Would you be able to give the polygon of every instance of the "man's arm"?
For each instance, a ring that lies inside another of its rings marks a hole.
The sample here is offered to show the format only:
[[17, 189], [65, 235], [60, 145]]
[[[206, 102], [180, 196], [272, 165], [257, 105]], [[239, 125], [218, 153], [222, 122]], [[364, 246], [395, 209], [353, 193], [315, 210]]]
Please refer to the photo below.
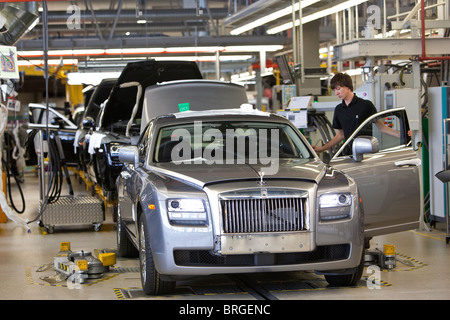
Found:
[[399, 138], [400, 138], [400, 132], [389, 127], [385, 125], [381, 119], [378, 119], [375, 124], [382, 133]]
[[316, 153], [319, 153], [329, 149], [338, 144], [344, 139], [344, 133], [342, 129], [337, 129], [336, 132], [336, 134], [329, 142], [322, 146], [321, 147], [317, 146], [312, 146]]

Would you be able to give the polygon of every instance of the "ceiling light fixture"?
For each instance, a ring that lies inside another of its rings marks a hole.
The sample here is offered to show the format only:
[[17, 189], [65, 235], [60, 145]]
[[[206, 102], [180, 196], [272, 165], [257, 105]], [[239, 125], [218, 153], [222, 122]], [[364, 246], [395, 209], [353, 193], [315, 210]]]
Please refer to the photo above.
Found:
[[67, 75], [67, 80], [69, 85], [78, 85], [85, 84], [98, 85], [103, 79], [112, 78], [117, 78], [120, 76], [121, 72], [69, 72]]
[[[101, 72], [69, 72], [67, 75], [68, 79], [68, 83], [72, 85], [77, 84], [90, 84], [95, 85], [105, 78], [116, 78], [120, 75], [120, 71], [117, 72], [99, 71]], [[158, 61], [173, 60], [184, 61], [207, 62], [215, 62], [217, 58], [216, 55], [209, 55], [207, 56], [175, 56], [171, 57], [165, 56], [155, 56], [154, 59]], [[88, 62], [88, 68], [90, 61], [100, 68], [112, 68], [119, 70], [123, 68], [126, 64], [126, 61], [111, 60], [109, 64], [107, 58], [96, 58], [98, 59], [93, 59]], [[219, 58], [221, 62], [234, 61], [245, 61], [253, 58], [253, 55], [221, 55]], [[42, 65], [43, 61], [39, 60], [35, 60], [30, 62], [26, 61], [20, 61], [26, 65]], [[49, 65], [58, 64], [62, 62], [59, 60], [49, 60]], [[72, 59], [65, 59], [63, 64], [67, 64]], [[74, 60], [75, 64], [78, 60]], [[85, 67], [84, 62], [82, 67]]]
[[175, 47], [165, 48], [165, 52], [168, 53], [214, 53], [218, 51], [220, 51], [219, 52], [224, 50], [224, 47], [216, 46], [209, 46], [211, 47], [205, 46], [201, 46], [203, 47]]
[[[330, 15], [344, 10], [350, 7], [356, 6], [360, 4], [369, 1], [367, 0], [349, 0], [332, 7], [325, 9], [302, 18], [302, 24], [304, 24], [321, 18]], [[267, 34], [275, 34], [292, 28], [292, 22], [290, 22], [267, 30]], [[295, 22], [295, 25], [298, 26], [301, 22], [297, 19]]]
[[[66, 59], [62, 60], [54, 59], [49, 59], [48, 61], [48, 65], [54, 66], [63, 64], [64, 65], [77, 65], [79, 60], [75, 59]], [[43, 66], [45, 61], [41, 60], [19, 60], [18, 62], [18, 66], [20, 67], [39, 66]]]
[[163, 53], [165, 52], [165, 48], [122, 48], [120, 49], [108, 49], [104, 50], [104, 54], [109, 55], [120, 55], [125, 54], [123, 55], [132, 54], [158, 54]]
[[223, 51], [226, 52], [259, 52], [263, 51], [270, 52], [277, 51], [283, 49], [282, 45], [255, 45], [251, 46], [225, 46]]
[[[215, 62], [218, 58], [214, 55], [207, 55], [203, 56], [158, 56], [152, 57], [156, 60], [158, 61], [162, 61], [179, 60], [185, 61], [208, 62]], [[254, 57], [251, 55], [220, 55], [218, 59], [222, 62], [233, 61], [246, 61]]]
[[[291, 5], [283, 9], [277, 11], [254, 21], [230, 31], [230, 35], [238, 35], [250, 30], [278, 19], [282, 17], [287, 15], [292, 14], [292, 5]], [[321, 0], [301, 0], [302, 9], [307, 7]], [[294, 11], [298, 11], [300, 7], [300, 3], [294, 3]]]
[[[124, 48], [102, 49], [88, 49], [66, 50], [49, 50], [48, 55], [52, 57], [57, 56], [105, 56], [130, 55], [134, 54], [137, 55], [181, 53], [212, 53], [219, 52], [236, 53], [240, 52], [245, 53], [255, 53], [263, 51], [270, 52], [277, 51], [283, 49], [282, 45], [259, 45], [254, 46], [235, 46], [187, 47], [148, 48]], [[38, 51], [18, 51], [19, 57], [43, 57], [43, 51]]]
[[49, 56], [82, 56], [97, 55], [101, 55], [105, 53], [105, 49], [80, 49], [78, 50], [49, 50], [48, 53]]
[[[185, 61], [210, 62], [218, 61], [216, 55], [199, 55], [201, 56], [193, 55], [182, 55], [178, 56], [154, 56], [151, 58], [160, 61], [168, 61], [172, 60]], [[133, 61], [137, 58], [127, 57], [123, 57], [116, 59], [110, 57], [106, 58], [107, 57], [101, 58], [93, 58], [88, 61], [88, 65], [90, 62], [95, 63], [106, 63], [110, 61], [116, 63], [122, 62], [125, 64], [129, 61]], [[235, 61], [246, 61], [251, 59], [255, 56], [251, 55], [220, 55], [218, 59], [222, 62]]]

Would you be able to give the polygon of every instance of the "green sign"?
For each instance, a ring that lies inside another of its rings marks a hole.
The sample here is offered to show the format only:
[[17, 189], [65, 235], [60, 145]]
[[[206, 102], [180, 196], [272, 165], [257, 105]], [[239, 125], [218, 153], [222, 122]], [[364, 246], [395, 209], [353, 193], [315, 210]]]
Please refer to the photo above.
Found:
[[190, 104], [188, 103], [180, 103], [179, 105], [178, 103], [179, 111], [181, 112], [188, 111], [190, 108]]

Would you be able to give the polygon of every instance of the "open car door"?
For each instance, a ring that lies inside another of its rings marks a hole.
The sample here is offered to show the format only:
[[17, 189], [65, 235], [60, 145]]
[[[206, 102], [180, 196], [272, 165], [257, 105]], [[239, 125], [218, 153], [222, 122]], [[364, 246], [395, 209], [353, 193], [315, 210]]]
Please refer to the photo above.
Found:
[[420, 160], [413, 148], [408, 133], [409, 127], [405, 108], [398, 108], [380, 112], [367, 119], [342, 146], [331, 160], [330, 165], [345, 172], [355, 180], [358, 186], [364, 209], [365, 233], [366, 238], [389, 233], [409, 230], [419, 227], [420, 211]]

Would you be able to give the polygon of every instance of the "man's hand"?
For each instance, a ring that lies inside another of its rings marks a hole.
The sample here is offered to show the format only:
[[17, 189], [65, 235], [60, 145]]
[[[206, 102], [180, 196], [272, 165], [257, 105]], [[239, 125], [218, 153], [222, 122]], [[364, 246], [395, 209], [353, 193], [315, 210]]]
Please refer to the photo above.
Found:
[[325, 149], [323, 147], [315, 146], [313, 145], [312, 147], [316, 153], [320, 153], [324, 151]]
[[316, 153], [320, 153], [331, 148], [336, 145], [340, 143], [344, 138], [344, 133], [342, 129], [337, 129], [336, 132], [336, 134], [329, 142], [322, 146], [317, 146], [313, 145], [312, 147]]

